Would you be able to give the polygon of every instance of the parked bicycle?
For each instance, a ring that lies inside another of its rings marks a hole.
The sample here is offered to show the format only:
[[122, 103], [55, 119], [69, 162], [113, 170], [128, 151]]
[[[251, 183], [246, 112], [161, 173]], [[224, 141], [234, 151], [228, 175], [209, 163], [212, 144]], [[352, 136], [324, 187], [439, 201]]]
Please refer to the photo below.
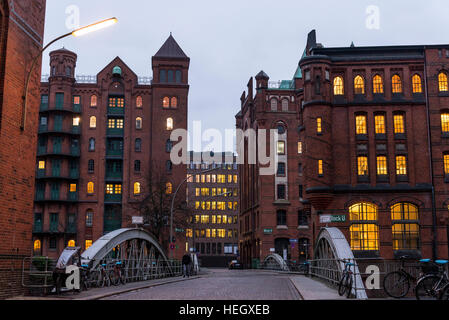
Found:
[[110, 273], [107, 269], [107, 264], [103, 264], [105, 263], [101, 264], [100, 263], [99, 270], [97, 276], [96, 286], [100, 288], [104, 287], [105, 286], [109, 287], [111, 284], [111, 280]]
[[[438, 274], [429, 274], [424, 276], [418, 280], [417, 285], [415, 289], [415, 293], [417, 300], [432, 300], [441, 299], [443, 295], [443, 290], [449, 282], [449, 277], [445, 266], [449, 263], [449, 261], [445, 260], [437, 260], [433, 263], [438, 267]], [[429, 259], [428, 262], [432, 262]]]
[[111, 273], [111, 280], [113, 285], [116, 286], [120, 285], [120, 283], [124, 285], [125, 283], [126, 285], [126, 277], [124, 267], [124, 265], [122, 261], [117, 261], [116, 263], [115, 261], [114, 267]]
[[354, 273], [351, 269], [351, 267], [355, 266], [355, 264], [344, 260], [343, 261], [345, 264], [345, 269], [343, 270], [341, 279], [339, 283], [338, 290], [339, 295], [342, 296], [346, 295], [348, 299], [349, 298], [350, 298], [352, 292], [353, 284], [353, 277]]

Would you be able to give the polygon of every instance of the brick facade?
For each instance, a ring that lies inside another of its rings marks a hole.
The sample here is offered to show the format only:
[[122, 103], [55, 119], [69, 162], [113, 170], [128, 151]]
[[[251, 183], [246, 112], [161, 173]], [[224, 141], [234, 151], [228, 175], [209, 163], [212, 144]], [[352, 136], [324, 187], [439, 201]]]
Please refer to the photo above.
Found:
[[[248, 85], [248, 93], [243, 94], [241, 111], [236, 117], [237, 127], [245, 130], [249, 128], [274, 129], [281, 123], [287, 134], [278, 139], [285, 141], [287, 181], [279, 180], [279, 176], [258, 176], [259, 166], [241, 165], [241, 231], [240, 248], [246, 264], [250, 264], [252, 259], [263, 259], [272, 249], [283, 256], [285, 248], [289, 260], [301, 260], [301, 254], [309, 247], [308, 257], [313, 256], [313, 244], [321, 228], [326, 226], [341, 228], [357, 257], [381, 258], [392, 259], [407, 254], [415, 257], [448, 258], [448, 181], [444, 171], [443, 155], [448, 151], [447, 135], [442, 128], [442, 116], [448, 104], [447, 91], [439, 90], [438, 74], [447, 72], [449, 46], [410, 46], [326, 48], [316, 42], [314, 30], [309, 36], [306, 49], [293, 79], [274, 84], [269, 82], [269, 78], [263, 71], [256, 76], [256, 93], [253, 98], [253, 78]], [[277, 184], [286, 184], [286, 200], [276, 199]], [[280, 210], [287, 210], [286, 225], [280, 225], [276, 218]], [[402, 212], [402, 219], [392, 217], [394, 208]], [[370, 222], [363, 218], [363, 213], [374, 211]], [[311, 245], [301, 247], [301, 238], [306, 238]], [[382, 88], [376, 85], [375, 76], [382, 78]], [[328, 222], [329, 216], [344, 220], [337, 222]], [[358, 75], [362, 81], [361, 87], [356, 85]], [[357, 208], [361, 208], [360, 215], [352, 214]]]
[[42, 48], [43, 38], [46, 0], [39, 0], [31, 2], [23, 0], [10, 1], [2, 0], [0, 4], [0, 173], [0, 231], [0, 298], [4, 298], [22, 294], [21, 277], [22, 259], [31, 255], [32, 208], [33, 204], [32, 196], [34, 188], [35, 142], [36, 144], [38, 111], [31, 106], [37, 105], [40, 74], [40, 61], [36, 67], [32, 75], [28, 98], [28, 106], [24, 130], [21, 129], [23, 114], [23, 99], [26, 76], [31, 68], [32, 61]]

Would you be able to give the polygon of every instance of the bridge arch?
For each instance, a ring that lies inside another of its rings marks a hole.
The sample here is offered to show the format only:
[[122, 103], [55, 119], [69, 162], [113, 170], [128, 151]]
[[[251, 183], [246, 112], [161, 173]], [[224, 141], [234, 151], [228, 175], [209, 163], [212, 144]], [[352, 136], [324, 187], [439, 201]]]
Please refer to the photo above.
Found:
[[273, 269], [285, 271], [289, 271], [289, 267], [285, 261], [279, 254], [274, 253], [269, 255], [265, 258], [263, 263], [263, 267], [269, 269]]

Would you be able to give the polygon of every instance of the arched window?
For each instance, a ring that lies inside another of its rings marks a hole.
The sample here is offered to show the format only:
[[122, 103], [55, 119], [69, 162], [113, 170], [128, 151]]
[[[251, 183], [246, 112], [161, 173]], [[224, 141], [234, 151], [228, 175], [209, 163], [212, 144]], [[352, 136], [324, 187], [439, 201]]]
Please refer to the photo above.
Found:
[[383, 80], [381, 76], [379, 75], [375, 75], [373, 79], [373, 93], [376, 94], [383, 94], [384, 92]]
[[282, 111], [288, 111], [289, 107], [289, 103], [288, 99], [283, 99], [282, 102]]
[[92, 129], [96, 128], [96, 118], [97, 117], [93, 116], [91, 117], [90, 118], [90, 128]]
[[173, 167], [173, 163], [169, 160], [166, 162], [166, 170], [167, 172], [171, 172]]
[[95, 143], [96, 145], [95, 141], [95, 138], [90, 138], [89, 141], [89, 151], [95, 151], [95, 146], [96, 148]]
[[343, 78], [339, 76], [338, 76], [334, 78], [334, 95], [343, 95], [344, 93], [344, 85]]
[[36, 240], [35, 239], [34, 244], [33, 246], [35, 251], [37, 251], [41, 250], [42, 245], [40, 240]]
[[172, 194], [173, 190], [173, 185], [169, 182], [167, 182], [166, 185], [166, 194]]
[[165, 83], [166, 81], [166, 70], [162, 69], [161, 71], [160, 69], [160, 75], [159, 73], [160, 81], [161, 83]]
[[442, 113], [441, 116], [441, 121], [442, 133], [449, 133], [449, 112], [445, 111], [447, 112]]
[[163, 108], [169, 108], [170, 106], [170, 98], [168, 97], [164, 97], [163, 100], [163, 104], [162, 102]]
[[392, 78], [392, 92], [395, 93], [402, 93], [402, 81], [400, 76], [398, 75], [394, 75]]
[[167, 130], [169, 131], [173, 130], [174, 124], [173, 125], [173, 120], [172, 118], [168, 118], [166, 124]]
[[286, 226], [287, 224], [287, 214], [285, 210], [278, 210], [277, 213], [277, 226]]
[[137, 117], [136, 120], [136, 129], [140, 130], [141, 128], [142, 130], [142, 119], [141, 117]]
[[96, 107], [97, 105], [97, 97], [96, 95], [92, 95], [91, 97], [90, 104], [91, 107]]
[[140, 195], [141, 191], [141, 184], [138, 182], [137, 181], [134, 185], [134, 195]]
[[67, 66], [66, 69], [66, 75], [67, 77], [71, 77], [72, 71], [71, 67], [69, 66]]
[[75, 247], [76, 245], [75, 240], [72, 240], [68, 241], [68, 247]]
[[141, 152], [142, 150], [142, 140], [139, 138], [138, 137], [135, 141], [135, 152]]
[[176, 83], [181, 83], [182, 81], [182, 71], [180, 70], [176, 70]]
[[278, 104], [277, 99], [273, 99], [275, 98], [271, 99], [271, 111], [277, 111], [278, 109]]
[[87, 193], [89, 194], [93, 194], [94, 192], [94, 184], [93, 182], [89, 182], [87, 186]]
[[170, 139], [166, 141], [166, 152], [171, 152], [173, 147], [173, 143]]
[[447, 92], [448, 90], [448, 80], [447, 75], [443, 72], [441, 72], [438, 77], [439, 85], [439, 91], [442, 92]]
[[93, 225], [93, 220], [94, 212], [92, 210], [88, 210], [86, 213], [86, 227], [92, 227]]
[[412, 204], [408, 203], [398, 203], [391, 208], [392, 219], [393, 227], [392, 225], [393, 239], [393, 250], [419, 250], [419, 231], [420, 233], [418, 207]]
[[354, 93], [357, 94], [365, 94], [365, 83], [363, 78], [359, 75], [357, 75], [354, 79]]
[[143, 106], [143, 100], [141, 96], [138, 96], [136, 99], [136, 107], [138, 108], [142, 108]]
[[422, 87], [422, 82], [421, 77], [417, 74], [415, 74], [412, 78], [413, 93], [421, 93], [423, 92]]
[[350, 228], [351, 245], [351, 249], [355, 251], [377, 251], [379, 248], [379, 229], [377, 224], [378, 216], [378, 210], [376, 205], [369, 203], [359, 203], [350, 207], [349, 210], [350, 220], [352, 224]]
[[178, 104], [178, 99], [176, 97], [172, 97], [171, 100], [170, 106], [173, 108], [177, 108]]

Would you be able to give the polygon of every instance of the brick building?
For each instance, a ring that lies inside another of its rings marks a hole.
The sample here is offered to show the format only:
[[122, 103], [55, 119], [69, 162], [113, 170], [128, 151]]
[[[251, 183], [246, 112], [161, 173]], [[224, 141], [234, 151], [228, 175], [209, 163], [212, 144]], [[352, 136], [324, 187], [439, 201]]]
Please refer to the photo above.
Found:
[[[26, 76], [30, 71], [33, 59], [37, 56], [43, 44], [44, 23], [46, 0], [39, 0], [31, 2], [22, 0], [12, 1], [1, 0], [0, 6], [0, 181], [0, 298], [22, 294], [21, 277], [22, 259], [31, 255], [30, 245], [31, 240], [34, 181], [35, 147], [37, 135], [37, 125], [38, 113], [37, 109], [30, 107], [24, 112], [24, 104], [22, 98], [24, 94]], [[28, 106], [37, 105], [40, 74], [40, 60], [32, 75], [28, 98]], [[22, 130], [22, 119], [26, 119]]]
[[356, 257], [380, 257], [391, 259], [407, 254], [415, 257], [448, 258], [449, 152], [449, 100], [448, 81], [449, 45], [368, 47], [326, 48], [316, 42], [315, 30], [309, 34], [306, 49], [292, 80], [273, 83], [263, 71], [256, 76], [256, 93], [253, 95], [253, 78], [248, 85], [248, 93], [243, 93], [241, 111], [236, 117], [237, 128], [278, 129], [279, 137], [277, 142], [278, 168], [277, 174], [272, 176], [258, 176], [259, 165], [242, 165], [240, 171], [241, 178], [240, 249], [245, 263], [250, 264], [252, 259], [262, 259], [273, 250], [291, 260], [298, 260], [313, 255], [313, 244], [322, 227], [338, 227], [344, 234]]
[[186, 176], [186, 166], [173, 166], [170, 160], [170, 151], [175, 141], [169, 140], [173, 129], [187, 128], [188, 92], [188, 73], [190, 61], [171, 35], [152, 59], [153, 78], [138, 76], [118, 56], [95, 76], [76, 76], [77, 55], [65, 49], [50, 52], [50, 75], [41, 85], [39, 140], [36, 166], [37, 170], [33, 238], [34, 254], [56, 258], [65, 247], [76, 245], [85, 249], [103, 235], [119, 228], [132, 226], [132, 217], [141, 215], [136, 206], [149, 192], [149, 174], [153, 172], [163, 172], [166, 178], [165, 188], [169, 194]]
[[192, 211], [191, 225], [188, 226], [186, 231], [187, 243], [186, 249], [192, 249], [197, 252], [202, 266], [207, 267], [227, 267], [230, 261], [236, 259], [238, 252], [238, 218], [239, 186], [238, 167], [236, 161], [236, 156], [231, 153], [219, 153], [213, 154], [215, 160], [204, 159], [201, 154], [190, 152], [191, 161], [187, 169], [188, 179], [187, 183], [188, 203]]

